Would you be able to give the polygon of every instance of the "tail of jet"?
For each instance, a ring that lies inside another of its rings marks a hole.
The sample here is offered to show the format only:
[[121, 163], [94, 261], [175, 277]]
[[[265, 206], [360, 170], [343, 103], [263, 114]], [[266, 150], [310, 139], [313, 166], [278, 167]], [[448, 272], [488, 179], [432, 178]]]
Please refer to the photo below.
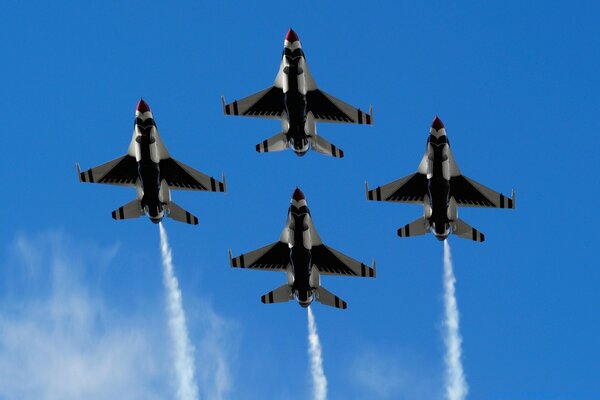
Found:
[[286, 283], [280, 287], [262, 296], [261, 297], [261, 302], [265, 304], [278, 303], [285, 302], [289, 301], [293, 299], [293, 294], [290, 286]]
[[[458, 219], [452, 223], [452, 234], [453, 234], [461, 238], [468, 239], [479, 242], [483, 242], [485, 239], [485, 235], [469, 225], [460, 219]], [[409, 237], [423, 235], [430, 231], [430, 227], [429, 223], [425, 217], [419, 217], [419, 218], [401, 228], [397, 232], [398, 236], [403, 237]]]
[[322, 304], [333, 307], [341, 309], [345, 309], [348, 307], [346, 302], [324, 288], [319, 286], [316, 290], [316, 300]]
[[[293, 292], [289, 284], [286, 283], [278, 288], [262, 296], [261, 297], [261, 303], [267, 304], [287, 302], [294, 299]], [[347, 309], [347, 303], [337, 296], [322, 287], [318, 287], [315, 291], [316, 295], [314, 299], [324, 305], [334, 307], [340, 309]]]
[[421, 217], [401, 228], [397, 232], [398, 236], [403, 237], [409, 237], [414, 236], [423, 235], [429, 232], [429, 223], [425, 217]]
[[322, 154], [338, 158], [344, 158], [344, 152], [336, 146], [332, 144], [322, 137], [315, 134], [312, 138], [312, 148], [319, 153]]
[[256, 151], [261, 153], [281, 151], [288, 148], [288, 141], [286, 136], [284, 132], [280, 132], [275, 135], [268, 139], [267, 139], [256, 145]]
[[172, 201], [166, 206], [167, 210], [167, 215], [168, 217], [177, 221], [182, 222], [193, 225], [198, 225], [198, 218]]
[[136, 218], [140, 217], [144, 215], [144, 211], [141, 205], [141, 200], [137, 198], [132, 201], [120, 207], [112, 212], [112, 218], [116, 220], [120, 220], [127, 219]]
[[483, 242], [485, 239], [485, 235], [469, 225], [462, 220], [457, 218], [453, 225], [452, 233], [457, 236], [466, 239], [468, 239], [479, 242]]
[[[140, 199], [136, 198], [130, 202], [120, 207], [112, 212], [112, 219], [119, 220], [137, 218], [145, 215]], [[167, 216], [175, 220], [193, 225], [198, 225], [198, 218], [196, 217], [173, 202], [171, 202], [166, 206], [167, 212]], [[152, 221], [155, 222], [159, 222], [160, 218]]]

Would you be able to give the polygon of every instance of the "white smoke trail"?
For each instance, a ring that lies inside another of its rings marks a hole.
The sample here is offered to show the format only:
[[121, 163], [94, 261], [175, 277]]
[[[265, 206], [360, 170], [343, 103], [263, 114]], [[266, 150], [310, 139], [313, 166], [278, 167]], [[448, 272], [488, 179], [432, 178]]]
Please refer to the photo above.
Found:
[[314, 317], [311, 310], [310, 305], [308, 308], [308, 326], [309, 352], [311, 363], [311, 372], [313, 383], [313, 396], [315, 400], [325, 400], [327, 396], [327, 380], [324, 373], [322, 355], [320, 342]]
[[468, 393], [468, 386], [464, 374], [461, 359], [461, 344], [462, 340], [459, 330], [459, 313], [455, 293], [455, 284], [456, 280], [453, 271], [450, 247], [446, 239], [444, 242], [444, 287], [445, 319], [444, 323], [446, 330], [444, 339], [446, 347], [445, 363], [446, 365], [446, 398], [449, 400], [461, 400], [465, 399]]
[[160, 222], [160, 234], [164, 284], [167, 291], [167, 307], [169, 319], [169, 326], [174, 349], [175, 367], [178, 381], [177, 392], [177, 399], [182, 400], [198, 400], [198, 389], [195, 377], [194, 354], [194, 348], [191, 344], [188, 335], [184, 311], [182, 304], [182, 296], [178, 285], [178, 281], [174, 274], [174, 269], [172, 261], [172, 255], [166, 231]]

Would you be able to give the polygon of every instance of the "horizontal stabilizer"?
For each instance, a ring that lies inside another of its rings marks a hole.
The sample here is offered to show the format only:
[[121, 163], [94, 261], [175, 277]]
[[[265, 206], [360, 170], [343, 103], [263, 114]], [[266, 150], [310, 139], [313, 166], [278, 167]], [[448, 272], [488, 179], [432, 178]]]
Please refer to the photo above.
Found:
[[338, 158], [343, 158], [345, 153], [334, 145], [330, 143], [322, 137], [315, 134], [312, 138], [312, 148], [319, 153], [326, 155], [331, 156]]
[[133, 218], [137, 218], [143, 216], [144, 212], [141, 206], [141, 203], [139, 199], [136, 199], [132, 201], [117, 209], [112, 212], [112, 218], [116, 220], [128, 219]]
[[278, 303], [285, 302], [289, 301], [293, 299], [293, 295], [290, 287], [288, 284], [284, 284], [284, 285], [262, 296], [261, 297], [261, 302], [265, 304]]
[[282, 132], [281, 132], [268, 139], [267, 139], [260, 143], [256, 145], [256, 152], [272, 152], [281, 151], [287, 149], [288, 145], [288, 141], [286, 135]]
[[179, 206], [175, 202], [170, 202], [167, 208], [168, 211], [167, 216], [177, 221], [182, 222], [193, 225], [198, 225], [198, 218]]
[[466, 239], [468, 239], [479, 242], [484, 242], [485, 238], [484, 234], [480, 232], [466, 223], [460, 219], [454, 222], [453, 231], [452, 233], [457, 236]]
[[428, 233], [429, 229], [429, 224], [424, 217], [421, 217], [416, 220], [406, 225], [402, 228], [398, 229], [397, 234], [401, 237], [406, 237], [422, 235]]
[[316, 300], [325, 305], [341, 309], [347, 309], [347, 303], [332, 293], [328, 291], [322, 287], [316, 288]]

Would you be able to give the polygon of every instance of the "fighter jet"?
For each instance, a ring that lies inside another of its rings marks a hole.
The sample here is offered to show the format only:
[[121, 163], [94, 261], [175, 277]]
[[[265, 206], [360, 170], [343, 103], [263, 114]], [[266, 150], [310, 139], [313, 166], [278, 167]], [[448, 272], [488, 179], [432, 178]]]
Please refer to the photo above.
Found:
[[232, 258], [231, 250], [229, 251], [230, 265], [235, 268], [244, 268], [269, 271], [286, 272], [287, 282], [280, 287], [262, 296], [260, 300], [264, 303], [286, 302], [296, 298], [301, 307], [308, 307], [314, 299], [325, 305], [343, 309], [347, 309], [347, 303], [321, 286], [320, 275], [337, 275], [367, 277], [374, 278], [376, 274], [375, 263], [370, 267], [343, 254], [323, 244], [313, 224], [304, 195], [298, 187], [293, 193], [285, 227], [278, 241], [248, 253]]
[[225, 192], [226, 188], [225, 179], [221, 182], [198, 171], [172, 158], [164, 145], [160, 136], [150, 108], [142, 98], [137, 105], [133, 134], [127, 154], [82, 173], [77, 163], [77, 169], [80, 182], [99, 183], [135, 187], [137, 192], [137, 198], [112, 212], [113, 219], [118, 220], [140, 217], [146, 214], [153, 223], [159, 223], [165, 216], [181, 222], [194, 225], [198, 225], [198, 218], [171, 201], [170, 190], [193, 190], [219, 192]]
[[397, 232], [400, 237], [422, 235], [430, 231], [440, 240], [446, 239], [450, 233], [462, 238], [483, 242], [485, 235], [458, 218], [458, 207], [490, 207], [515, 209], [515, 195], [513, 190], [511, 199], [461, 174], [452, 154], [444, 125], [440, 119], [436, 116], [432, 124], [424, 155], [416, 173], [405, 177], [370, 191], [366, 183], [367, 200], [424, 204], [424, 216], [401, 228]]
[[290, 28], [285, 39], [281, 64], [273, 86], [230, 104], [225, 104], [225, 100], [222, 96], [223, 114], [273, 119], [281, 119], [282, 131], [270, 138], [256, 145], [256, 152], [271, 152], [284, 150], [290, 147], [299, 156], [304, 156], [310, 148], [322, 154], [335, 157], [344, 157], [344, 152], [317, 134], [316, 122], [330, 122], [364, 124], [373, 124], [372, 109], [366, 113], [326, 93], [318, 88], [308, 68], [302, 46], [296, 33]]

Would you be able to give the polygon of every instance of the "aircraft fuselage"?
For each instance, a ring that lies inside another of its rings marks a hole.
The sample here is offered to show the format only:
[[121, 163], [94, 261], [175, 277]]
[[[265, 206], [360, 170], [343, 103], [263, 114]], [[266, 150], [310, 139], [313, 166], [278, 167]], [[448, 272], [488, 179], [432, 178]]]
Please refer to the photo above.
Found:
[[435, 236], [440, 240], [446, 239], [450, 232], [450, 221], [448, 217], [448, 212], [450, 196], [450, 180], [448, 164], [449, 143], [445, 134], [438, 137], [430, 134], [427, 144], [429, 161], [428, 168], [428, 192], [431, 211], [429, 222], [431, 229]]
[[135, 122], [136, 136], [135, 140], [136, 152], [136, 158], [138, 165], [138, 174], [141, 184], [142, 191], [141, 204], [143, 208], [153, 223], [159, 223], [162, 219], [164, 215], [164, 209], [162, 201], [160, 199], [160, 185], [161, 179], [160, 175], [159, 160], [156, 156], [156, 139], [153, 134], [155, 126], [154, 120], [151, 117], [144, 120], [138, 117]]
[[301, 306], [308, 307], [313, 299], [313, 288], [311, 284], [312, 259], [311, 252], [312, 244], [310, 241], [310, 235], [307, 224], [303, 221], [309, 214], [306, 206], [301, 206], [299, 209], [294, 206], [290, 207], [290, 214], [292, 221], [290, 236], [293, 236], [293, 244], [290, 249], [290, 259], [294, 280], [292, 286], [292, 290]]
[[301, 48], [294, 49], [284, 48], [284, 61], [286, 65], [283, 71], [283, 77], [287, 82], [287, 91], [284, 91], [284, 102], [289, 126], [286, 134], [288, 141], [297, 155], [302, 156], [306, 154], [309, 144], [309, 136], [306, 131], [307, 111], [306, 90], [303, 81], [301, 77], [304, 73], [299, 61], [303, 59], [303, 53]]

